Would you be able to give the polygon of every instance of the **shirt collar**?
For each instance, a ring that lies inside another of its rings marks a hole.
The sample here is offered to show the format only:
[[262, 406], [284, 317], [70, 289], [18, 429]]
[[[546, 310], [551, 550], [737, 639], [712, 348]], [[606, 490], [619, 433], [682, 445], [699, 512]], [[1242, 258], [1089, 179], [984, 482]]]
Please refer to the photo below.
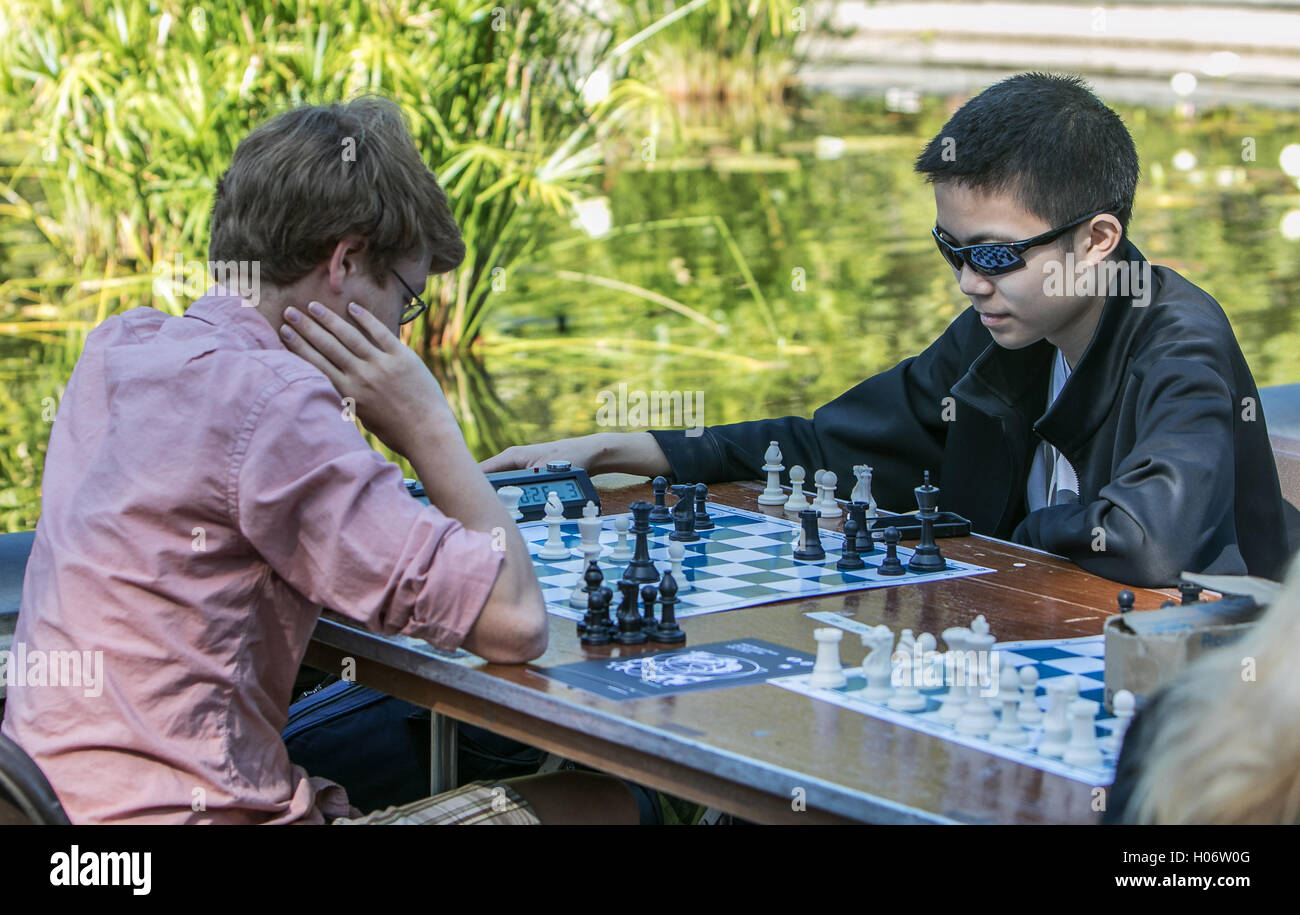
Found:
[[211, 325], [230, 328], [243, 335], [258, 349], [286, 349], [275, 330], [256, 308], [253, 302], [219, 285], [214, 285], [186, 310], [184, 317], [195, 318]]

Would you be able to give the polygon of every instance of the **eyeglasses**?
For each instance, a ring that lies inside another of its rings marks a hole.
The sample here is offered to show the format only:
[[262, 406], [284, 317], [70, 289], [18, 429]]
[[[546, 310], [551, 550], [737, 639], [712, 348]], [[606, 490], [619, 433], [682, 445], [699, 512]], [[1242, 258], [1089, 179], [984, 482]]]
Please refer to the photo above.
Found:
[[932, 232], [941, 253], [953, 269], [959, 272], [966, 263], [977, 273], [986, 276], [1000, 275], [1023, 268], [1026, 264], [1022, 255], [1027, 249], [1051, 242], [1069, 230], [1103, 213], [1110, 212], [1113, 208], [1108, 207], [1095, 211], [1066, 224], [1025, 240], [1008, 243], [988, 243], [957, 247], [942, 239], [936, 226]]
[[414, 320], [427, 310], [427, 304], [422, 299], [405, 281], [397, 271], [392, 271], [411, 298], [404, 307], [399, 324], [404, 325]]

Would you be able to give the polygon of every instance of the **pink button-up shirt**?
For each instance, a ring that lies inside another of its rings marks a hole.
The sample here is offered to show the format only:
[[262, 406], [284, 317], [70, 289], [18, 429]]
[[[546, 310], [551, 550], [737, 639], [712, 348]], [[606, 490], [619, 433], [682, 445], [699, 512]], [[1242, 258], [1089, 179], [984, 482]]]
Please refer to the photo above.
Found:
[[[282, 738], [292, 685], [323, 605], [381, 632], [423, 638], [443, 650], [457, 647], [477, 619], [503, 559], [487, 536], [409, 497], [400, 470], [375, 452], [345, 416], [338, 393], [320, 371], [284, 348], [268, 321], [237, 298], [212, 290], [179, 318], [141, 307], [109, 319], [90, 334], [56, 413], [45, 466], [42, 511], [24, 583], [9, 683], [3, 731], [36, 759], [74, 823], [312, 823], [350, 812], [342, 788], [291, 765]], [[79, 671], [59, 652], [78, 652]]]

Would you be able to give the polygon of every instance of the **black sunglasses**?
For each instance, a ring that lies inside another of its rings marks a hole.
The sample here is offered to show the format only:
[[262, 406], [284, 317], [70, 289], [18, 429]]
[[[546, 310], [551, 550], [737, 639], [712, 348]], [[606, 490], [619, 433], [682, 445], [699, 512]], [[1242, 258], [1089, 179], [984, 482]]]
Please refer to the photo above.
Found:
[[1114, 208], [1107, 207], [1088, 214], [1062, 226], [1036, 236], [1017, 242], [976, 244], [962, 247], [955, 247], [941, 237], [937, 225], [932, 231], [940, 252], [953, 269], [959, 271], [965, 263], [977, 273], [986, 276], [1000, 275], [1023, 268], [1026, 264], [1022, 255], [1027, 249], [1051, 242], [1069, 230], [1096, 216], [1109, 212]]
[[427, 304], [422, 299], [405, 281], [397, 271], [392, 271], [411, 298], [404, 307], [399, 323], [403, 325], [413, 321], [427, 309]]

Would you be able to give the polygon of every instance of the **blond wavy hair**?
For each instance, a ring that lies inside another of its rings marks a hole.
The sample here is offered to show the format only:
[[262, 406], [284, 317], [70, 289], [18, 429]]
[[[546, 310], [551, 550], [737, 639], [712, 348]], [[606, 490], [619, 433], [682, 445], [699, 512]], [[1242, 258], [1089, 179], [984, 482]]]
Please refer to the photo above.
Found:
[[1125, 818], [1130, 822], [1166, 824], [1300, 824], [1300, 666], [1294, 653], [1300, 649], [1300, 561], [1293, 561], [1281, 595], [1239, 641], [1201, 656], [1166, 687], [1152, 720], [1144, 723], [1146, 757], [1137, 776]]

